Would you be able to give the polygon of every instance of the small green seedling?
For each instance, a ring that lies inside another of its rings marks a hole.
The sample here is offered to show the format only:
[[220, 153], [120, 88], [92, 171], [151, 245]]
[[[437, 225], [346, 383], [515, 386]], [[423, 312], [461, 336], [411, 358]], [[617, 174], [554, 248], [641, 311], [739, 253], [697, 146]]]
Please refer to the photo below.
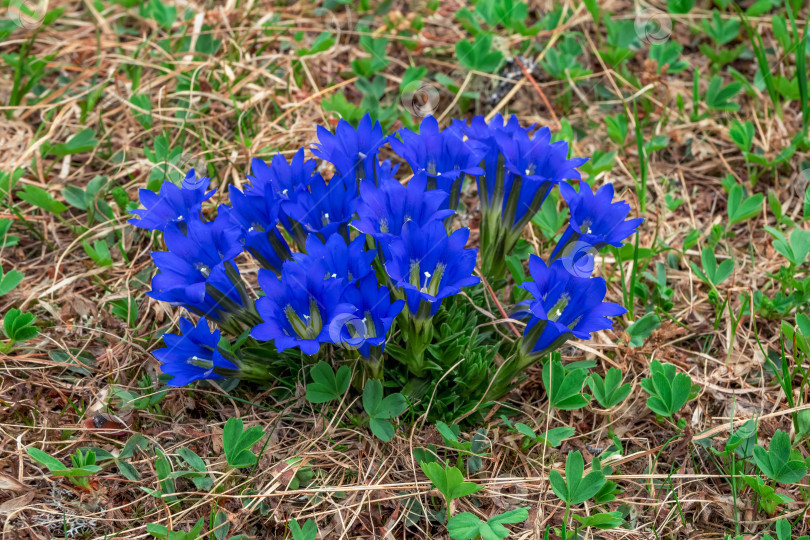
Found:
[[383, 398], [383, 390], [382, 383], [376, 379], [371, 379], [366, 384], [363, 391], [363, 407], [369, 418], [369, 426], [373, 434], [384, 442], [388, 442], [394, 438], [395, 430], [390, 420], [399, 416], [408, 408], [408, 404], [403, 395], [399, 393], [395, 393]]
[[96, 454], [92, 451], [78, 451], [71, 456], [72, 467], [68, 468], [57, 459], [43, 451], [34, 447], [28, 447], [26, 450], [29, 456], [35, 461], [46, 467], [55, 476], [60, 476], [67, 477], [74, 485], [90, 490], [89, 477], [100, 471], [101, 467], [96, 464]]
[[[597, 493], [593, 497], [594, 502], [597, 504], [605, 504], [614, 500], [617, 495], [621, 494], [624, 490], [618, 489], [618, 484], [611, 480], [607, 480]], [[601, 470], [606, 477], [613, 474], [613, 467], [607, 465], [603, 466], [599, 457], [595, 457], [592, 462], [592, 470]]]
[[528, 519], [528, 507], [523, 507], [493, 516], [483, 523], [475, 514], [464, 512], [452, 517], [447, 524], [448, 535], [455, 540], [469, 540], [477, 538], [484, 540], [504, 540], [509, 534], [509, 530], [503, 525], [509, 523], [519, 523]]
[[486, 430], [482, 428], [475, 432], [469, 442], [460, 440], [460, 429], [458, 425], [454, 425], [450, 426], [441, 421], [436, 421], [436, 427], [443, 439], [444, 443], [451, 447], [459, 452], [459, 464], [462, 456], [467, 456], [467, 468], [468, 472], [477, 472], [482, 466], [482, 458], [488, 455], [486, 451], [490, 446], [490, 442], [486, 436]]
[[630, 338], [628, 343], [632, 347], [639, 347], [643, 345], [645, 339], [651, 336], [652, 332], [660, 327], [661, 323], [660, 317], [653, 311], [644, 315], [635, 321], [626, 328], [626, 332]]
[[243, 431], [243, 421], [238, 418], [230, 418], [226, 423], [223, 432], [223, 447], [228, 465], [234, 468], [239, 468], [248, 467], [254, 465], [259, 458], [250, 450], [264, 435], [264, 430], [259, 426], [254, 426]]
[[33, 323], [36, 317], [31, 313], [24, 313], [20, 310], [15, 308], [8, 311], [4, 317], [3, 322], [4, 332], [9, 340], [0, 344], [0, 352], [7, 353], [12, 350], [16, 343], [32, 340], [39, 335], [39, 329]]
[[767, 484], [758, 476], [744, 476], [743, 480], [758, 496], [759, 508], [768, 515], [772, 515], [780, 504], [789, 504], [795, 500], [786, 495], [776, 493], [774, 487]]
[[456, 56], [461, 64], [468, 69], [488, 73], [493, 73], [500, 67], [504, 60], [503, 53], [492, 46], [493, 36], [491, 33], [482, 33], [477, 35], [472, 43], [466, 40], [461, 40], [457, 42], [455, 48]]
[[798, 227], [793, 230], [790, 234], [789, 240], [785, 235], [775, 228], [768, 226], [763, 227], [774, 239], [772, 244], [775, 250], [785, 257], [793, 266], [798, 266], [806, 262], [808, 254], [810, 253], [810, 231], [805, 231]]
[[779, 483], [796, 483], [806, 476], [807, 472], [805, 461], [801, 459], [800, 455], [791, 451], [790, 439], [788, 434], [778, 429], [773, 437], [767, 450], [758, 445], [753, 450], [755, 462], [761, 471], [769, 478]]
[[631, 383], [626, 383], [622, 384], [623, 374], [619, 368], [612, 367], [606, 372], [604, 380], [597, 374], [591, 374], [588, 380], [588, 385], [593, 393], [594, 397], [601, 406], [605, 409], [611, 409], [623, 401], [630, 394], [631, 388]]
[[702, 269], [697, 266], [694, 262], [690, 262], [691, 268], [700, 279], [714, 289], [730, 277], [734, 269], [734, 260], [729, 258], [723, 261], [718, 265], [715, 255], [711, 248], [705, 247], [701, 252], [701, 263]]
[[351, 371], [349, 367], [345, 365], [340, 367], [335, 373], [330, 365], [324, 361], [320, 361], [312, 368], [310, 372], [313, 382], [307, 385], [306, 390], [306, 398], [310, 403], [319, 404], [335, 400], [339, 400], [347, 391], [351, 381]]
[[301, 527], [295, 519], [288, 522], [289, 529], [292, 535], [292, 540], [316, 540], [318, 533], [318, 528], [316, 524], [312, 519], [308, 519]]
[[575, 428], [566, 426], [555, 427], [538, 436], [528, 425], [521, 423], [516, 423], [514, 426], [515, 431], [525, 436], [521, 443], [521, 450], [525, 451], [536, 444], [540, 443], [552, 447], [559, 447], [562, 442], [575, 434]]
[[662, 364], [655, 359], [650, 365], [651, 377], [641, 380], [641, 386], [650, 396], [647, 400], [647, 407], [658, 415], [671, 419], [674, 414], [681, 410], [688, 400], [696, 396], [700, 388], [692, 385], [691, 377], [684, 373], [677, 373], [676, 367], [671, 364]]
[[572, 534], [572, 538], [577, 538], [580, 530], [589, 527], [593, 527], [599, 529], [612, 529], [620, 526], [623, 521], [621, 512], [617, 511], [612, 512], [604, 512], [582, 517], [577, 515], [573, 515], [573, 519], [577, 521], [581, 525], [577, 526]]
[[[776, 528], [777, 540], [791, 540], [791, 526], [790, 522], [786, 519], [781, 519], [776, 522]], [[772, 536], [767, 533], [763, 535], [763, 540], [774, 540]], [[797, 538], [796, 540], [808, 540], [809, 536], [805, 535]]]
[[0, 297], [8, 293], [18, 286], [24, 277], [23, 273], [15, 269], [12, 269], [5, 273], [0, 266]]
[[147, 532], [155, 538], [163, 540], [195, 540], [202, 537], [202, 531], [204, 524], [203, 518], [200, 518], [191, 529], [190, 531], [170, 531], [166, 526], [154, 523], [147, 524], [146, 528]]
[[435, 462], [430, 463], [420, 463], [420, 466], [425, 474], [444, 498], [447, 506], [447, 516], [453, 515], [452, 504], [452, 500], [469, 495], [478, 491], [480, 486], [472, 482], [466, 482], [462, 473], [458, 468], [448, 465], [443, 466]]
[[201, 457], [187, 447], [180, 447], [176, 452], [191, 469], [175, 471], [170, 474], [170, 478], [186, 478], [190, 479], [197, 489], [203, 491], [207, 491], [213, 485], [213, 481], [208, 472], [208, 467]]
[[731, 100], [739, 93], [742, 88], [741, 83], [733, 82], [726, 86], [723, 85], [723, 79], [719, 76], [713, 76], [710, 80], [704, 99], [707, 106], [710, 110], [717, 111], [726, 111], [733, 112], [739, 110], [740, 106], [737, 102]]
[[571, 506], [580, 504], [590, 499], [600, 491], [606, 482], [605, 476], [601, 470], [593, 470], [583, 477], [584, 471], [584, 464], [582, 456], [578, 450], [568, 454], [565, 467], [565, 480], [557, 470], [552, 470], [548, 477], [554, 492], [566, 505], [563, 521], [563, 538], [568, 539], [567, 528], [568, 520]]
[[103, 240], [98, 240], [94, 242], [92, 246], [86, 241], [82, 241], [82, 246], [85, 252], [91, 260], [92, 260], [99, 266], [110, 266], [114, 263], [107, 242]]
[[762, 204], [764, 197], [763, 193], [758, 193], [748, 196], [745, 195], [743, 186], [735, 183], [730, 189], [729, 194], [727, 210], [729, 227], [754, 217], [762, 211]]
[[587, 369], [572, 369], [567, 374], [557, 354], [553, 359], [542, 368], [542, 380], [547, 393], [551, 407], [560, 410], [572, 410], [581, 408], [587, 405], [590, 400], [590, 395], [582, 393], [583, 384], [588, 374]]

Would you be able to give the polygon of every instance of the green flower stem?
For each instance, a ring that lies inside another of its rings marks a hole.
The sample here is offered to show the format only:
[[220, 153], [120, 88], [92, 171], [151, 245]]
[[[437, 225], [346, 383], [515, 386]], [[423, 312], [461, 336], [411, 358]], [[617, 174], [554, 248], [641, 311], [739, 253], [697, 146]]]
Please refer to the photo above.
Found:
[[566, 507], [562, 524], [562, 532], [563, 532], [562, 536], [563, 540], [567, 540], [567, 527], [570, 509], [570, 503], [566, 503]]
[[[433, 329], [432, 318], [420, 318], [418, 313], [416, 316], [405, 314], [400, 316], [405, 320], [401, 327], [408, 353], [407, 366], [409, 371], [417, 377], [423, 377], [425, 373], [425, 351], [432, 341], [433, 335]], [[420, 306], [420, 313], [422, 310], [422, 306]]]

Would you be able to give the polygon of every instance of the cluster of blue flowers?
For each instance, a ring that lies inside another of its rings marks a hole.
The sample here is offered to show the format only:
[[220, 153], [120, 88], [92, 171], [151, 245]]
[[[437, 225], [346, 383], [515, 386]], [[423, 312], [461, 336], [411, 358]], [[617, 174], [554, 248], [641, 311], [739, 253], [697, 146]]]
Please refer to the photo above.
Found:
[[[228, 188], [229, 205], [219, 205], [214, 220], [205, 220], [204, 204], [212, 197], [208, 178], [198, 178], [191, 169], [180, 187], [166, 181], [157, 194], [146, 189], [139, 192], [143, 207], [130, 222], [138, 228], [162, 231], [166, 250], [152, 253], [158, 271], [152, 282], [151, 298], [182, 307], [199, 317], [197, 324], [181, 318], [181, 335], [165, 334], [166, 348], [154, 352], [174, 386], [201, 379], [231, 377], [260, 380], [271, 376], [260, 360], [240, 353], [219, 332], [258, 344], [271, 344], [275, 354], [293, 348], [311, 357], [331, 346], [340, 359], [358, 358], [367, 378], [382, 376], [385, 343], [395, 329], [402, 347], [408, 351], [407, 370], [417, 378], [426, 375], [425, 352], [433, 339], [433, 319], [446, 299], [480, 283], [477, 273], [498, 284], [505, 276], [505, 262], [527, 225], [556, 185], [570, 208], [572, 218], [547, 263], [533, 254], [528, 264], [532, 280], [521, 285], [533, 297], [519, 308], [528, 323], [518, 352], [502, 372], [510, 378], [572, 337], [587, 339], [591, 332], [611, 327], [610, 318], [624, 314], [623, 307], [605, 301], [606, 282], [592, 275], [595, 252], [607, 245], [618, 245], [636, 230], [642, 219], [626, 219], [630, 209], [626, 202], [613, 202], [613, 187], [607, 184], [595, 193], [582, 181], [577, 192], [566, 180], [581, 179], [576, 169], [585, 159], [569, 159], [565, 141], [552, 142], [548, 128], [521, 127], [514, 117], [506, 122], [499, 114], [489, 122], [478, 116], [469, 124], [457, 120], [443, 131], [433, 117], [424, 118], [418, 133], [405, 129], [386, 137], [380, 125], [365, 116], [356, 128], [341, 120], [334, 133], [319, 126], [312, 154], [334, 166], [334, 173], [327, 182], [301, 148], [289, 162], [279, 154], [269, 164], [254, 158], [248, 186]], [[477, 181], [480, 206], [480, 251], [468, 248], [469, 228], [453, 228], [466, 179]], [[247, 283], [236, 262], [247, 263], [246, 252], [260, 267], [255, 283]], [[391, 151], [407, 164], [411, 175], [400, 174], [402, 167], [379, 155]], [[209, 321], [220, 328], [212, 333]]]

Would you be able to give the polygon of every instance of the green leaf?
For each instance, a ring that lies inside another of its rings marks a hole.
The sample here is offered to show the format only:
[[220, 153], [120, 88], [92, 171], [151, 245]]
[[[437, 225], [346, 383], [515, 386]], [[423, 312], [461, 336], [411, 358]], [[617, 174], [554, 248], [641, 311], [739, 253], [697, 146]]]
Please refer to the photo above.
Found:
[[575, 434], [575, 428], [567, 426], [561, 426], [549, 430], [538, 436], [537, 439], [552, 447], [558, 447], [562, 442]]
[[392, 440], [395, 432], [389, 420], [397, 417], [408, 408], [408, 404], [404, 397], [399, 393], [392, 394], [383, 399], [383, 390], [382, 383], [376, 379], [372, 379], [367, 382], [363, 392], [363, 408], [370, 417], [369, 426], [373, 434], [385, 442]]
[[243, 431], [243, 421], [238, 418], [230, 418], [226, 423], [223, 432], [223, 447], [228, 464], [234, 468], [241, 468], [250, 466], [256, 463], [258, 458], [250, 449], [264, 436], [264, 430], [259, 426], [255, 426]]
[[627, 383], [621, 384], [623, 377], [622, 371], [618, 368], [612, 367], [606, 372], [604, 380], [598, 374], [591, 374], [588, 380], [588, 384], [593, 393], [594, 397], [601, 406], [606, 409], [611, 409], [627, 398], [631, 390], [631, 384]]
[[34, 338], [38, 335], [39, 331], [33, 324], [35, 317], [32, 313], [24, 313], [20, 310], [15, 308], [8, 311], [4, 317], [3, 323], [6, 336], [14, 342], [21, 342], [28, 341]]
[[740, 184], [735, 184], [729, 192], [728, 209], [729, 226], [736, 224], [756, 216], [761, 210], [764, 194], [758, 193], [748, 197], [744, 197], [743, 188]]
[[0, 268], [0, 297], [8, 293], [16, 287], [20, 283], [24, 276], [23, 272], [13, 269], [6, 273], [3, 273], [2, 268]]
[[443, 495], [448, 505], [454, 499], [466, 496], [476, 492], [481, 488], [475, 483], [465, 481], [462, 473], [458, 468], [448, 465], [443, 467], [437, 463], [433, 462], [431, 463], [420, 463], [420, 466], [427, 477], [433, 484]]
[[317, 524], [312, 519], [308, 519], [304, 524], [302, 528], [296, 520], [292, 520], [288, 523], [293, 540], [316, 540], [318, 532]]
[[730, 101], [737, 95], [743, 86], [737, 82], [731, 83], [727, 86], [723, 86], [723, 80], [718, 74], [711, 79], [705, 95], [705, 101], [707, 106], [710, 110], [721, 111], [737, 111], [740, 107], [738, 103]]
[[145, 94], [136, 94], [131, 96], [130, 100], [132, 114], [145, 130], [149, 130], [152, 126], [152, 108], [149, 96]]
[[592, 527], [600, 529], [610, 529], [618, 527], [622, 524], [623, 521], [621, 512], [615, 511], [616, 512], [604, 513], [598, 513], [590, 516], [582, 517], [575, 515], [572, 517], [584, 527]]
[[561, 362], [558, 357], [553, 359], [544, 366], [542, 372], [542, 379], [552, 407], [561, 410], [571, 410], [581, 408], [588, 404], [590, 396], [581, 392], [584, 381], [588, 374], [587, 370], [577, 369], [566, 374]]
[[658, 73], [676, 74], [685, 70], [690, 65], [684, 60], [679, 60], [683, 49], [681, 45], [675, 41], [668, 40], [664, 42], [657, 42], [650, 45], [649, 57], [656, 62]]
[[639, 347], [643, 344], [644, 340], [650, 336], [654, 330], [660, 327], [661, 321], [658, 315], [654, 312], [650, 312], [640, 318], [627, 327], [626, 331], [630, 338], [629, 344], [633, 347]]
[[737, 145], [741, 152], [745, 153], [750, 151], [752, 146], [755, 132], [753, 122], [747, 121], [743, 123], [736, 119], [733, 119], [731, 125], [729, 134], [733, 142]]
[[95, 131], [91, 128], [86, 128], [69, 139], [67, 142], [54, 145], [49, 147], [48, 153], [53, 154], [59, 159], [69, 155], [88, 152], [92, 151], [98, 145], [98, 141], [95, 137]]
[[723, 19], [716, 9], [712, 11], [712, 19], [711, 23], [707, 20], [702, 20], [702, 26], [705, 33], [712, 38], [716, 45], [722, 46], [736, 38], [739, 32], [740, 26], [740, 22], [737, 18]]
[[808, 473], [804, 460], [796, 459], [791, 455], [791, 446], [788, 434], [778, 429], [773, 437], [767, 450], [757, 444], [753, 451], [756, 464], [765, 475], [779, 483], [797, 483]]
[[803, 264], [807, 259], [808, 253], [810, 253], [810, 231], [806, 231], [798, 227], [791, 232], [789, 241], [780, 231], [767, 225], [763, 227], [774, 239], [772, 244], [775, 250], [785, 257], [789, 261], [796, 266]]
[[313, 382], [307, 385], [306, 390], [306, 399], [314, 404], [318, 404], [340, 399], [345, 393], [349, 387], [351, 376], [351, 371], [349, 367], [344, 365], [339, 368], [336, 375], [330, 365], [324, 361], [320, 361], [312, 368], [310, 372]]
[[667, 0], [667, 9], [669, 13], [676, 14], [686, 14], [691, 11], [695, 4], [695, 0]]
[[57, 215], [66, 210], [67, 208], [64, 204], [56, 200], [44, 189], [33, 185], [27, 184], [23, 186], [23, 191], [17, 193], [17, 196], [21, 199], [52, 214]]
[[670, 418], [683, 407], [689, 399], [692, 392], [691, 378], [686, 373], [677, 373], [674, 365], [668, 364], [662, 364], [654, 359], [650, 364], [651, 377], [643, 379], [641, 383], [642, 388], [650, 396], [647, 401], [647, 405], [652, 411], [661, 416]]
[[51, 473], [63, 472], [68, 470], [66, 466], [62, 462], [39, 449], [34, 447], [27, 447], [26, 451], [31, 458], [38, 463], [48, 468]]
[[457, 41], [455, 48], [456, 57], [462, 65], [468, 69], [488, 73], [493, 73], [500, 67], [504, 60], [503, 54], [492, 46], [493, 35], [488, 33], [481, 33], [476, 36], [473, 43], [466, 40]]
[[568, 504], [574, 505], [582, 503], [594, 496], [602, 487], [605, 483], [605, 475], [600, 471], [592, 471], [583, 478], [584, 467], [582, 455], [579, 451], [569, 452], [566, 460], [565, 479], [556, 470], [552, 470], [548, 476], [554, 493], [562, 500]]
[[462, 512], [452, 517], [447, 524], [447, 528], [450, 538], [457, 540], [469, 540], [478, 537], [481, 525], [483, 524], [479, 518], [473, 514], [468, 512]]

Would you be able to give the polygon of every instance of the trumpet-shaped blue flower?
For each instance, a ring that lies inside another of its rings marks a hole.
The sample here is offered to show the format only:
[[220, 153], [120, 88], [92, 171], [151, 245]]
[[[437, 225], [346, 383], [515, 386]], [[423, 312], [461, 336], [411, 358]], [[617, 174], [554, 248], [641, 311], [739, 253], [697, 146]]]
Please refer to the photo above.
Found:
[[465, 133], [456, 125], [440, 130], [436, 118], [428, 116], [421, 121], [419, 134], [407, 129], [403, 129], [397, 132], [400, 138], [390, 137], [389, 143], [395, 152], [407, 162], [415, 174], [424, 172], [427, 176], [429, 189], [438, 188], [448, 193], [447, 207], [456, 209], [459, 202], [461, 185], [465, 175], [480, 175], [484, 172], [479, 165], [484, 155], [480, 147], [467, 144], [463, 139]]
[[563, 259], [555, 260], [549, 267], [539, 256], [531, 255], [529, 262], [529, 269], [532, 280], [519, 285], [534, 297], [524, 303], [529, 320], [525, 329], [522, 347], [524, 353], [528, 356], [542, 355], [554, 350], [572, 337], [583, 339], [589, 339], [592, 332], [613, 327], [610, 318], [625, 314], [626, 309], [619, 305], [604, 301], [606, 293], [606, 281], [600, 277], [580, 277], [571, 272]]
[[274, 155], [270, 165], [257, 158], [253, 159], [251, 163], [253, 176], [247, 175], [251, 182], [251, 191], [260, 196], [270, 196], [277, 199], [287, 199], [300, 187], [308, 187], [313, 179], [313, 174], [317, 164], [315, 160], [306, 160], [303, 147], [293, 157], [289, 164], [281, 153]]
[[229, 191], [229, 197], [232, 207], [220, 205], [220, 213], [229, 217], [233, 223], [239, 226], [242, 232], [242, 240], [245, 249], [251, 253], [265, 268], [270, 269], [278, 273], [284, 261], [292, 257], [289, 247], [277, 227], [279, 221], [280, 201], [269, 194], [259, 195], [255, 189], [247, 189], [243, 192], [231, 185]]
[[185, 307], [198, 313], [216, 319], [222, 318], [222, 314], [244, 306], [240, 290], [241, 282], [235, 266], [229, 263], [243, 250], [239, 239], [242, 231], [225, 216], [220, 216], [213, 222], [204, 223], [196, 217], [187, 221], [185, 234], [177, 224], [169, 225], [164, 232], [164, 241], [169, 251], [152, 252], [153, 259], [160, 272], [154, 276], [151, 284], [152, 290], [147, 294], [154, 299]]
[[289, 230], [301, 250], [305, 249], [306, 239], [309, 234], [317, 234], [323, 241], [338, 232], [348, 241], [348, 223], [353, 219], [358, 197], [356, 188], [353, 183], [334, 178], [327, 185], [321, 177], [316, 177], [312, 182], [309, 190], [299, 188], [288, 201], [282, 201], [282, 209], [287, 215], [291, 222]]
[[164, 334], [163, 338], [166, 348], [156, 350], [152, 353], [162, 364], [161, 371], [174, 377], [167, 384], [173, 386], [184, 386], [194, 381], [202, 379], [219, 379], [224, 378], [223, 371], [238, 373], [238, 367], [223, 356], [219, 351], [217, 346], [220, 340], [220, 330], [210, 331], [207, 320], [203, 317], [198, 322], [196, 326], [189, 320], [181, 317], [179, 323], [180, 330], [183, 335], [169, 334]]
[[392, 325], [395, 318], [403, 309], [405, 303], [402, 299], [391, 302], [388, 288], [379, 286], [375, 276], [370, 275], [357, 282], [357, 286], [350, 286], [345, 288], [343, 294], [343, 301], [355, 307], [356, 313], [340, 315], [333, 320], [332, 327], [330, 331], [335, 342], [340, 342], [358, 350], [363, 358], [369, 358], [371, 351], [371, 347], [379, 347], [380, 352], [383, 350], [387, 334]]
[[251, 336], [262, 341], [273, 341], [278, 352], [297, 346], [304, 354], [313, 355], [319, 351], [321, 343], [331, 343], [334, 339], [329, 330], [334, 318], [345, 313], [353, 313], [356, 309], [350, 304], [341, 302], [341, 296], [346, 284], [343, 279], [325, 279], [327, 271], [324, 261], [310, 258], [305, 265], [291, 260], [284, 264], [279, 278], [266, 270], [259, 270], [258, 281], [265, 295], [256, 301], [256, 308], [263, 322], [255, 326], [251, 332]]
[[306, 247], [306, 254], [297, 253], [292, 257], [301, 264], [310, 264], [313, 259], [323, 262], [326, 270], [325, 279], [343, 279], [348, 283], [364, 278], [372, 271], [371, 263], [376, 255], [376, 250], [366, 250], [365, 236], [359, 236], [347, 245], [341, 235], [331, 235], [324, 244], [316, 235], [311, 235], [307, 238]]
[[129, 223], [139, 228], [162, 231], [173, 223], [182, 223], [194, 217], [199, 217], [203, 202], [207, 200], [214, 194], [215, 190], [205, 192], [211, 181], [207, 177], [196, 179], [195, 171], [192, 167], [187, 174], [180, 187], [169, 181], [164, 181], [158, 194], [150, 190], [144, 189], [139, 190], [139, 199], [144, 208], [129, 211], [139, 217], [130, 219]]
[[347, 182], [357, 182], [365, 178], [374, 179], [378, 162], [377, 156], [380, 147], [384, 144], [386, 140], [379, 122], [372, 122], [370, 115], [366, 114], [360, 121], [356, 130], [347, 122], [341, 119], [338, 123], [334, 134], [325, 128], [318, 126], [317, 133], [319, 142], [314, 145], [313, 152], [316, 156], [333, 164], [337, 171], [337, 176]]
[[476, 260], [476, 249], [464, 249], [469, 236], [469, 229], [465, 228], [456, 230], [448, 236], [444, 225], [437, 221], [430, 221], [422, 227], [411, 221], [402, 226], [401, 236], [392, 239], [388, 247], [391, 256], [385, 263], [385, 268], [393, 283], [404, 292], [410, 314], [418, 319], [425, 319], [434, 315], [439, 309], [442, 299], [459, 293], [462, 287], [474, 286], [480, 282], [479, 278], [472, 275]]
[[[393, 238], [400, 235], [404, 224], [410, 221], [421, 227], [431, 221], [442, 220], [454, 212], [446, 207], [447, 193], [441, 190], [426, 190], [427, 180], [425, 173], [418, 173], [412, 177], [407, 186], [403, 186], [399, 181], [394, 179], [383, 181], [377, 187], [369, 181], [360, 182], [360, 199], [357, 209], [358, 219], [351, 224], [356, 229], [381, 241], [384, 245]], [[444, 205], [445, 209], [439, 209]]]
[[[564, 141], [550, 142], [551, 134], [548, 128], [541, 128], [531, 137], [524, 131], [517, 131], [511, 137], [503, 131], [497, 133], [495, 137], [500, 151], [504, 158], [504, 165], [509, 174], [509, 186], [505, 186], [503, 215], [510, 225], [522, 227], [539, 209], [552, 187], [565, 179], [581, 179], [580, 173], [575, 168], [587, 161], [587, 157], [567, 159], [569, 145]], [[516, 202], [511, 201], [516, 196]]]
[[551, 261], [568, 254], [572, 245], [585, 244], [592, 246], [596, 252], [607, 245], [619, 247], [624, 239], [636, 232], [644, 218], [625, 219], [630, 211], [630, 205], [624, 201], [613, 202], [614, 190], [611, 183], [603, 185], [595, 194], [587, 183], [580, 182], [579, 193], [567, 183], [560, 184], [560, 192], [570, 208], [570, 217], [569, 224], [551, 255]]

